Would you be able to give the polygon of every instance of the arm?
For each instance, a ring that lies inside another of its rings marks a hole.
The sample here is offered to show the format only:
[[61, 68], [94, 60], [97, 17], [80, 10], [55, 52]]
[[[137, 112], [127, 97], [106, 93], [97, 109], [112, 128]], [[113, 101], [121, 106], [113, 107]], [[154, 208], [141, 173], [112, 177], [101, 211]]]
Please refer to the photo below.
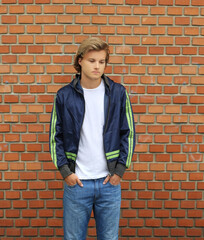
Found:
[[50, 124], [49, 140], [50, 146], [50, 151], [52, 160], [55, 166], [59, 169], [62, 176], [64, 178], [71, 174], [72, 174], [71, 170], [69, 169], [67, 160], [64, 149], [63, 138], [63, 134], [62, 109], [63, 105], [60, 100], [59, 96], [57, 95], [54, 102], [53, 107]]
[[135, 146], [135, 129], [134, 118], [132, 109], [129, 97], [127, 91], [125, 90], [122, 95], [121, 98], [122, 98], [121, 103], [120, 127], [120, 154], [116, 167], [115, 172], [118, 176], [122, 177], [126, 169], [130, 166]]
[[64, 149], [63, 138], [63, 123], [62, 118], [63, 110], [62, 112], [63, 105], [60, 100], [59, 96], [57, 95], [54, 102], [53, 107], [50, 124], [50, 138], [49, 136], [50, 144], [50, 151], [52, 160], [55, 165], [59, 170], [66, 183], [71, 186], [77, 184], [82, 187], [84, 187], [82, 183], [77, 176], [77, 175], [72, 172], [69, 167], [68, 164]]

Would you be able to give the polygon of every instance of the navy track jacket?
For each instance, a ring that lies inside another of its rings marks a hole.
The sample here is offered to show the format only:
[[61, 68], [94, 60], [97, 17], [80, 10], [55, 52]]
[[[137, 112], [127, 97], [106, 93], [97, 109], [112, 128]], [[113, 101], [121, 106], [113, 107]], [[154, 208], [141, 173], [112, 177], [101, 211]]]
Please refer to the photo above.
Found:
[[[50, 142], [50, 151], [52, 160], [57, 168], [59, 169], [63, 178], [75, 172], [75, 164], [79, 147], [80, 133], [83, 122], [86, 107], [82, 88], [80, 84], [80, 75], [76, 75], [76, 78], [69, 84], [63, 87], [57, 92], [53, 107], [50, 125], [50, 134], [49, 138]], [[103, 74], [102, 78], [105, 83], [104, 110], [105, 116], [105, 122], [103, 131], [104, 147], [104, 153], [106, 157], [109, 171], [111, 175], [116, 174], [122, 177], [126, 169], [130, 166], [135, 144], [135, 130], [133, 114], [129, 97], [125, 88], [120, 84], [114, 82]]]

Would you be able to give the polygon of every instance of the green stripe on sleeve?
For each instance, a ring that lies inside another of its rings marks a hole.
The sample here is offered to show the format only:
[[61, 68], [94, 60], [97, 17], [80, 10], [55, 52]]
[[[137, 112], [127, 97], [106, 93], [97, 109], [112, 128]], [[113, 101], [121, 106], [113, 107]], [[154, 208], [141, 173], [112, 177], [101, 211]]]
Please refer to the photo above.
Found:
[[120, 152], [120, 150], [117, 150], [112, 152], [106, 153], [106, 155], [107, 157], [111, 155], [116, 154]]
[[128, 123], [129, 128], [130, 130], [128, 138], [128, 153], [126, 165], [127, 169], [130, 166], [131, 162], [132, 155], [133, 151], [133, 140], [134, 136], [133, 123], [134, 122], [133, 119], [132, 113], [131, 106], [129, 98], [127, 91], [126, 92], [126, 115]]
[[50, 143], [51, 150], [51, 154], [52, 160], [55, 166], [57, 167], [57, 162], [56, 147], [56, 143], [55, 139], [56, 129], [57, 116], [56, 111], [56, 102], [54, 102], [53, 109], [52, 117], [51, 128], [51, 134], [50, 138], [51, 144]]
[[109, 159], [107, 160], [119, 157], [119, 152], [118, 154], [112, 155], [106, 158]]
[[74, 153], [69, 152], [65, 152], [65, 153], [68, 158], [73, 160], [76, 161], [76, 157], [78, 156]]

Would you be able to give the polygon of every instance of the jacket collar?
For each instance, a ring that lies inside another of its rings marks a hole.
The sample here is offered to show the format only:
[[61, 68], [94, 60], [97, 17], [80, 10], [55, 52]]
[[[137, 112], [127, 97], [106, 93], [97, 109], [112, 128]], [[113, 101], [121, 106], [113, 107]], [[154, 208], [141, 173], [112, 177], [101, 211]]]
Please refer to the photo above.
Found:
[[[81, 91], [79, 92], [83, 93], [83, 90], [80, 83], [81, 76], [80, 74], [76, 74], [75, 78], [72, 83], [74, 88], [78, 91]], [[106, 88], [108, 88], [110, 91], [110, 85], [108, 77], [104, 74], [103, 73], [102, 78], [105, 84]]]

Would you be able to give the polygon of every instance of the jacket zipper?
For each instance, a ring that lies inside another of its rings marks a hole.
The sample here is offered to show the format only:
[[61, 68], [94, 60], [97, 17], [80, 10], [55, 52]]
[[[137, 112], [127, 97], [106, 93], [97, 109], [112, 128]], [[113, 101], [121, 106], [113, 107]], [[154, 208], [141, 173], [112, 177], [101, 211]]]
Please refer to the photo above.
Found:
[[109, 117], [110, 111], [110, 94], [109, 96], [108, 111], [105, 124], [103, 135], [103, 146], [104, 150], [105, 158], [107, 162], [107, 169], [108, 167], [108, 160], [106, 156], [105, 145], [104, 136], [106, 132], [108, 124]]
[[108, 123], [110, 112], [110, 94], [109, 96], [108, 109], [108, 111], [105, 124], [104, 131], [103, 135], [104, 135], [107, 129]]
[[[84, 111], [82, 123], [80, 129], [80, 133], [83, 125], [85, 114], [85, 101], [83, 93], [82, 93], [76, 88], [74, 89], [80, 94], [83, 99], [84, 105]], [[80, 137], [78, 143], [78, 147], [79, 149], [79, 145]], [[77, 149], [76, 160], [77, 158], [78, 151]]]

